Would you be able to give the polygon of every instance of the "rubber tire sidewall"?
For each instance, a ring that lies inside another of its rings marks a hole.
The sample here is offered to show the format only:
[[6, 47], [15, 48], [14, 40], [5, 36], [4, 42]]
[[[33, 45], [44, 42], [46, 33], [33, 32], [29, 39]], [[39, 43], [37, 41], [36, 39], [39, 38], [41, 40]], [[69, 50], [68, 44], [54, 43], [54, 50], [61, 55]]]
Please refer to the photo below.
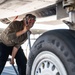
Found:
[[59, 57], [59, 58], [62, 62], [67, 72], [67, 75], [75, 75], [75, 58], [72, 52], [73, 47], [71, 43], [70, 41], [69, 43], [70, 37], [69, 39], [58, 32], [60, 31], [58, 29], [56, 33], [56, 31], [50, 31], [45, 33], [37, 39], [32, 48], [29, 55], [27, 66], [27, 75], [31, 75], [31, 71], [32, 69], [33, 63], [35, 59], [38, 54], [44, 51], [49, 51], [53, 53], [57, 56]]

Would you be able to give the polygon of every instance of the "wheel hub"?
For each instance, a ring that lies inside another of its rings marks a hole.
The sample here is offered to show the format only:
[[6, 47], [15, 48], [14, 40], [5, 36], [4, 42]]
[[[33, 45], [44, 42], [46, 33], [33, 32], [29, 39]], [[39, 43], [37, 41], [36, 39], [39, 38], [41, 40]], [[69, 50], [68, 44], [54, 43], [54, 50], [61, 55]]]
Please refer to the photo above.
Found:
[[31, 75], [67, 75], [67, 72], [63, 64], [59, 58], [53, 53], [48, 51], [44, 51], [40, 53], [36, 56], [36, 57], [34, 61], [32, 66]]
[[35, 75], [60, 75], [59, 71], [58, 70], [55, 65], [51, 62], [50, 63], [49, 59], [43, 59], [45, 60], [41, 61], [40, 65], [39, 63], [38, 66], [36, 68]]

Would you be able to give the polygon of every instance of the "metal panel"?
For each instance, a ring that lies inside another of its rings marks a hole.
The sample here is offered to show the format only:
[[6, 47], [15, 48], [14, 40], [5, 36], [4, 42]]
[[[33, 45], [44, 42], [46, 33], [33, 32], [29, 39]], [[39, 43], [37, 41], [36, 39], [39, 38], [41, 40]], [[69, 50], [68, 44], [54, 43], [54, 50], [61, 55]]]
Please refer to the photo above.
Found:
[[57, 18], [58, 19], [60, 19], [65, 18], [69, 16], [67, 12], [66, 13], [66, 9], [63, 8], [62, 2], [58, 3], [57, 4], [56, 10]]
[[49, 16], [56, 15], [56, 5], [54, 4], [55, 5], [51, 5], [44, 8], [40, 9], [36, 11], [33, 12], [38, 16], [36, 17], [45, 17]]

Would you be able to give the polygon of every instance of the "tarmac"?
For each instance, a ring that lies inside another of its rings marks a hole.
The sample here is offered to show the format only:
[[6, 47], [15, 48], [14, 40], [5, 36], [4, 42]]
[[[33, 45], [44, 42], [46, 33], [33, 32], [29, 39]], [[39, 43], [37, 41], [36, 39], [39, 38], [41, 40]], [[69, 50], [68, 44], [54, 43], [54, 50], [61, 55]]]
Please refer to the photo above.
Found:
[[12, 66], [8, 67], [5, 67], [1, 75], [16, 75], [16, 73]]
[[[8, 62], [7, 62], [3, 70], [1, 75], [17, 75], [12, 65]], [[17, 70], [16, 64], [15, 66], [16, 70]]]

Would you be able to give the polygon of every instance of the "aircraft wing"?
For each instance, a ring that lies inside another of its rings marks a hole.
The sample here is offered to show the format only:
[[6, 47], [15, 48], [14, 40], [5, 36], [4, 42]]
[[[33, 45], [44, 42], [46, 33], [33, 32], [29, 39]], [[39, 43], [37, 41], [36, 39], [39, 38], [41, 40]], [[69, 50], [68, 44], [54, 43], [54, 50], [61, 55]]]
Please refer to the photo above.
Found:
[[[6, 24], [8, 24], [12, 21], [17, 17], [19, 17], [16, 19], [21, 20], [26, 14], [31, 13], [37, 16], [36, 24], [40, 25], [44, 24], [49, 25], [53, 24], [51, 25], [60, 24], [63, 22], [56, 19], [57, 18], [56, 13], [56, 4], [57, 0], [0, 0], [0, 21]], [[44, 31], [45, 30], [40, 31], [39, 29], [40, 33]], [[38, 32], [39, 34], [38, 30], [38, 28], [36, 34]], [[33, 33], [35, 30], [34, 28]], [[62, 1], [60, 0], [59, 0], [57, 1]]]
[[[27, 13], [28, 13], [41, 9], [51, 5], [55, 4], [56, 0], [3, 0], [5, 1], [5, 2], [1, 4], [1, 2], [0, 3], [0, 19], [11, 17], [17, 16], [18, 14], [18, 16], [21, 15], [21, 16], [26, 14]], [[1, 1], [4, 1], [2, 0], [0, 0]]]

